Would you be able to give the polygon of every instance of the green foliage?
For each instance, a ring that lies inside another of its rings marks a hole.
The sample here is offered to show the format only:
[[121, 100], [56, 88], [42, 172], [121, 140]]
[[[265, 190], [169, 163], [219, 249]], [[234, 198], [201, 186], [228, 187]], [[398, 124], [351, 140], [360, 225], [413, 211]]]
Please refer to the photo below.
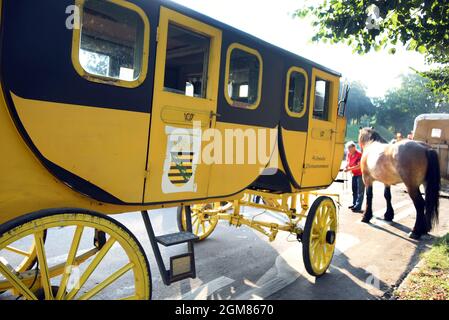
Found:
[[[358, 140], [360, 125], [356, 124], [348, 124], [347, 126], [346, 137], [345, 141], [353, 141], [357, 142]], [[372, 125], [374, 126], [376, 130], [382, 137], [388, 141], [392, 140], [394, 138], [394, 134], [383, 126], [376, 124]]]
[[359, 125], [353, 124], [349, 124], [347, 125], [346, 136], [346, 141], [353, 141], [357, 142], [358, 141], [359, 129]]
[[348, 120], [347, 140], [357, 140], [359, 127], [374, 126], [379, 133], [388, 141], [393, 139], [395, 133], [400, 132], [405, 136], [413, 130], [414, 122], [415, 118], [421, 114], [426, 113], [432, 113], [449, 112], [449, 104], [443, 101], [428, 88], [429, 80], [417, 74], [410, 74], [402, 77], [401, 85], [397, 88], [390, 89], [383, 98], [377, 98], [372, 101], [366, 95], [364, 87], [359, 82], [352, 83], [351, 91], [348, 101], [346, 113]]
[[437, 99], [442, 102], [449, 100], [447, 97], [449, 97], [449, 65], [442, 67], [438, 69], [434, 69], [430, 71], [420, 73], [420, 75], [429, 79], [429, 83], [427, 85], [428, 88], [432, 90], [436, 95]]
[[[313, 25], [318, 29], [312, 40], [329, 42], [333, 43], [342, 42], [352, 46], [355, 52], [362, 54], [374, 50], [386, 49], [391, 53], [395, 52], [395, 46], [399, 43], [406, 45], [407, 49], [419, 52], [425, 55], [429, 63], [437, 63], [442, 64], [444, 68], [438, 68], [431, 72], [425, 74], [430, 80], [428, 86], [440, 94], [446, 94], [442, 98], [449, 100], [448, 92], [449, 38], [448, 32], [449, 28], [449, 2], [433, 0], [332, 0], [324, 0], [301, 8], [295, 13], [299, 17], [313, 16]], [[440, 75], [443, 69], [444, 75]]]
[[385, 97], [374, 100], [377, 108], [376, 115], [376, 123], [385, 127], [392, 132], [400, 132], [406, 136], [413, 128], [415, 118], [419, 115], [425, 113], [449, 112], [449, 105], [439, 102], [438, 98], [427, 88], [429, 80], [416, 74], [403, 76], [401, 87], [388, 91]]
[[351, 89], [349, 94], [348, 99], [346, 110], [346, 116], [350, 121], [354, 119], [356, 123], [360, 123], [362, 117], [367, 116], [371, 116], [375, 114], [376, 110], [374, 105], [370, 98], [367, 96], [365, 87], [362, 83], [358, 82], [351, 82]]

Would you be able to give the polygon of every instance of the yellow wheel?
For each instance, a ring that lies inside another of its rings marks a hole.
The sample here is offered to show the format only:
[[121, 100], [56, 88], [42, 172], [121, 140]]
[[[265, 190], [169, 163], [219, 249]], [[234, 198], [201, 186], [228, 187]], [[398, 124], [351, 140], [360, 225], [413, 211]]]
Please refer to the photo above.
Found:
[[[64, 212], [52, 210], [26, 215], [0, 226], [0, 291], [7, 291], [1, 298], [12, 299], [47, 300], [126, 299], [151, 299], [151, 276], [147, 259], [143, 250], [137, 239], [120, 223], [106, 216], [84, 210], [64, 210]], [[35, 269], [22, 272], [13, 267], [22, 254], [9, 248], [20, 248], [29, 240], [34, 241], [37, 260]], [[47, 240], [44, 244], [44, 233], [47, 233]]]
[[319, 277], [325, 274], [332, 260], [335, 248], [336, 238], [338, 223], [336, 207], [332, 199], [324, 196], [316, 199], [310, 209], [306, 221], [304, 231], [302, 235], [303, 249], [303, 258], [306, 269], [311, 276]]
[[[212, 234], [218, 223], [218, 209], [217, 209], [220, 205], [220, 203], [200, 204], [191, 206], [192, 230], [195, 235], [199, 237], [198, 241], [204, 240]], [[178, 216], [178, 226], [181, 231], [185, 231], [187, 228], [186, 223], [186, 219], [185, 206], [180, 206], [182, 207], [178, 207], [177, 218]]]
[[[28, 241], [29, 245], [23, 242], [21, 243], [21, 247], [25, 247], [23, 249], [18, 247], [10, 246], [5, 247], [5, 250], [14, 253], [19, 257], [22, 256], [22, 259], [17, 259], [16, 258], [17, 262], [14, 267], [15, 272], [24, 272], [30, 270], [35, 265], [37, 261], [36, 244], [33, 238], [29, 240], [31, 241]], [[43, 238], [44, 244], [46, 239], [46, 231], [44, 231]]]

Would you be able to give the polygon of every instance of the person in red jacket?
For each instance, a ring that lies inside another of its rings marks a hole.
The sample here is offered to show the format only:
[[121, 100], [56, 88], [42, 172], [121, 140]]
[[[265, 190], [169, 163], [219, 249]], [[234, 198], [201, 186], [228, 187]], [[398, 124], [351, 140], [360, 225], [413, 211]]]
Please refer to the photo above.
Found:
[[364, 196], [365, 188], [364, 183], [362, 177], [362, 173], [360, 165], [362, 156], [362, 152], [358, 151], [355, 143], [351, 141], [347, 143], [346, 147], [348, 152], [347, 153], [347, 163], [346, 167], [344, 171], [352, 173], [352, 184], [353, 200], [353, 204], [348, 208], [355, 212], [362, 212], [362, 207]]

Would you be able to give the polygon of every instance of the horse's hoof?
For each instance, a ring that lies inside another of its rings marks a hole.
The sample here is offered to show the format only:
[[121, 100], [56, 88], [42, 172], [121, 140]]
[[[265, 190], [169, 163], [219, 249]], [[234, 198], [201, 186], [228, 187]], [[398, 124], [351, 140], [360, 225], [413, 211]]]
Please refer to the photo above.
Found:
[[369, 224], [372, 218], [373, 217], [366, 217], [364, 216], [362, 220], [363, 223], [365, 223]]
[[392, 210], [387, 210], [384, 215], [384, 220], [388, 222], [392, 222], [394, 218], [395, 214], [396, 213]]
[[421, 236], [421, 240], [431, 240], [433, 239], [432, 235], [431, 235], [427, 233], [425, 234], [424, 234]]
[[412, 232], [409, 234], [409, 238], [415, 240], [420, 240], [420, 239], [422, 235], [414, 232]]

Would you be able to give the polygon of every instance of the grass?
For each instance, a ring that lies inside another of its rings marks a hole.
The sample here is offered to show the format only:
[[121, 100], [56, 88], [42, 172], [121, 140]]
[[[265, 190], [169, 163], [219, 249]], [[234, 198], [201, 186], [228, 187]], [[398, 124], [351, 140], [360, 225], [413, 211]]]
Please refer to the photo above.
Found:
[[417, 272], [413, 272], [406, 281], [407, 281], [401, 289], [395, 292], [395, 296], [401, 300], [449, 300], [449, 233], [447, 235], [437, 240], [431, 249], [422, 255], [423, 262], [420, 268]]

